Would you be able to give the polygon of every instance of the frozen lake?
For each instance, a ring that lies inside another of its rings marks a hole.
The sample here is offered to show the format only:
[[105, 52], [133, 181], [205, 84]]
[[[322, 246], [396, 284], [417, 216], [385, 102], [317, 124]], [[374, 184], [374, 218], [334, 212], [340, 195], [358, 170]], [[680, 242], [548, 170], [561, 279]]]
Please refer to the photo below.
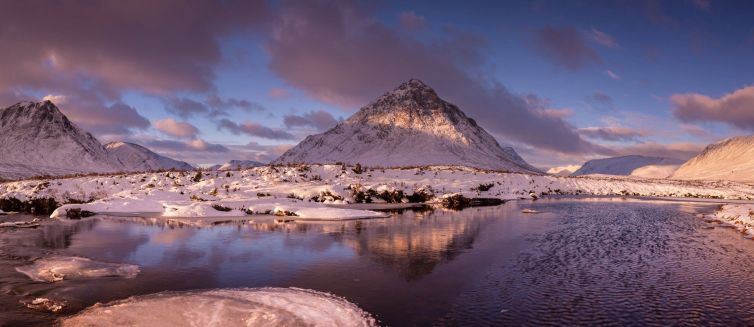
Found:
[[[604, 198], [600, 199], [549, 199], [451, 211], [441, 209], [394, 212], [390, 218], [336, 222], [276, 223], [269, 217], [249, 216], [251, 222], [235, 221], [195, 226], [144, 218], [93, 217], [78, 221], [45, 221], [36, 229], [0, 229], [0, 325], [47, 325], [59, 317], [74, 314], [93, 304], [164, 291], [250, 287], [296, 287], [332, 293], [350, 301], [373, 315], [381, 325], [521, 325], [566, 324], [669, 325], [673, 324], [754, 325], [754, 243], [731, 229], [713, 227], [694, 215], [698, 212], [712, 212], [716, 205], [705, 203], [662, 202]], [[95, 276], [51, 282], [33, 280], [15, 269], [32, 265], [36, 258], [72, 257], [125, 265], [129, 278]], [[21, 303], [42, 297], [67, 304], [60, 314], [31, 309]], [[0, 222], [31, 218], [27, 215], [0, 216]], [[522, 209], [537, 210], [536, 214], [521, 213]], [[133, 266], [139, 266], [134, 278]]]

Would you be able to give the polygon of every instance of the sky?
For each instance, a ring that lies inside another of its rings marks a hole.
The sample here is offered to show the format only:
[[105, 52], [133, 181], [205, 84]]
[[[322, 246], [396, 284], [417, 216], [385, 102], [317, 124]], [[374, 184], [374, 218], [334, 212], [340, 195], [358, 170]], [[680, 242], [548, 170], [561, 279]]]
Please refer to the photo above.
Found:
[[271, 161], [308, 135], [327, 130], [380, 95], [415, 77], [434, 88], [442, 98], [458, 106], [503, 144], [513, 146], [529, 163], [542, 168], [579, 164], [594, 158], [633, 154], [689, 159], [709, 144], [731, 136], [750, 134], [754, 128], [754, 19], [754, 2], [702, 0], [506, 1], [203, 1], [161, 0], [107, 1], [0, 1], [0, 107], [23, 101], [51, 100], [76, 124], [104, 142], [124, 140], [148, 146], [153, 151], [195, 164], [212, 164], [234, 159]]

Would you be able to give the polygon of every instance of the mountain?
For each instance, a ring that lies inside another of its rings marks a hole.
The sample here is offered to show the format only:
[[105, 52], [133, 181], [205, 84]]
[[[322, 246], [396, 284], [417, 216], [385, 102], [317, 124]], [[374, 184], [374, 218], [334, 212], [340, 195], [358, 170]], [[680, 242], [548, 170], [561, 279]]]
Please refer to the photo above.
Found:
[[332, 163], [341, 162], [353, 164], [358, 163], [368, 166], [392, 167], [434, 165], [461, 165], [485, 169], [502, 170], [517, 172], [540, 172], [523, 160], [513, 148], [500, 146], [495, 139], [456, 106], [441, 99], [433, 89], [416, 79], [411, 79], [362, 108], [355, 114], [324, 133], [310, 136], [275, 160], [273, 164], [290, 163]]
[[563, 166], [553, 167], [546, 171], [549, 174], [560, 176], [569, 176], [572, 174], [582, 166], [579, 165], [566, 165], [568, 166]]
[[231, 160], [221, 165], [215, 165], [210, 168], [210, 170], [236, 170], [257, 167], [265, 165], [265, 164], [257, 161], [249, 160]]
[[696, 179], [719, 180], [727, 180], [745, 182], [754, 182], [754, 135], [750, 136], [743, 136], [730, 138], [708, 146], [699, 154], [682, 165], [671, 177], [675, 179]]
[[21, 102], [0, 110], [0, 178], [21, 178], [44, 174], [56, 175], [86, 172], [109, 172], [126, 168], [110, 157], [106, 148], [90, 134], [80, 129], [66, 118], [51, 101], [42, 102]]
[[574, 176], [593, 174], [620, 175], [659, 178], [664, 178], [669, 176], [675, 168], [683, 162], [679, 160], [670, 158], [640, 156], [642, 155], [629, 155], [625, 156], [597, 159], [588, 161], [579, 169], [572, 174]]
[[156, 169], [166, 169], [187, 164], [163, 157], [135, 144], [104, 146], [88, 132], [82, 130], [73, 123], [50, 101], [41, 102], [21, 102], [0, 110], [0, 179], [17, 179], [43, 175], [62, 175], [80, 173], [101, 173], [127, 171], [138, 171]]
[[190, 170], [195, 168], [187, 163], [182, 161], [178, 161], [158, 154], [142, 146], [136, 144], [124, 142], [112, 142], [104, 145], [110, 156], [122, 164], [127, 171], [141, 171], [168, 170], [172, 169], [179, 170]]

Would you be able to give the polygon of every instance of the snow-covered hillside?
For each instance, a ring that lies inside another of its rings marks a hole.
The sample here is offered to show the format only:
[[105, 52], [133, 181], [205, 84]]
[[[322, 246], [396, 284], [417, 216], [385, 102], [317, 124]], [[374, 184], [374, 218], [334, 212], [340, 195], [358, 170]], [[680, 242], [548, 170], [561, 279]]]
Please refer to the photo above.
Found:
[[194, 167], [187, 163], [182, 161], [178, 161], [158, 154], [142, 146], [136, 144], [124, 142], [112, 142], [104, 145], [110, 156], [122, 164], [127, 171], [142, 171], [165, 170], [175, 169], [176, 170], [192, 170]]
[[479, 168], [517, 172], [540, 172], [535, 168], [529, 165], [510, 147], [502, 148], [495, 139], [457, 107], [443, 100], [428, 86], [416, 79], [412, 79], [390, 92], [385, 94], [333, 128], [321, 134], [311, 135], [272, 163], [345, 163], [387, 167], [438, 165], [460, 165]]
[[125, 170], [124, 166], [109, 156], [108, 151], [90, 134], [80, 129], [66, 118], [51, 101], [42, 102], [21, 102], [4, 109], [0, 109], [0, 174], [0, 178], [19, 178], [42, 174], [51, 174], [87, 172], [107, 172]]
[[215, 165], [209, 168], [212, 170], [219, 170], [223, 171], [230, 170], [238, 170], [262, 166], [265, 164], [260, 162], [251, 160], [232, 160], [220, 165]]
[[189, 164], [161, 156], [141, 146], [129, 143], [117, 142], [104, 146], [89, 133], [82, 130], [73, 123], [50, 101], [41, 102], [22, 102], [0, 110], [0, 179], [18, 179], [44, 175], [55, 176], [82, 173], [100, 173], [170, 169], [193, 169]]
[[239, 171], [143, 173], [45, 180], [23, 181], [0, 183], [0, 205], [6, 204], [0, 210], [17, 211], [13, 206], [32, 200], [54, 199], [57, 204], [91, 202], [84, 204], [70, 204], [62, 207], [52, 216], [65, 217], [70, 209], [78, 209], [101, 213], [150, 212], [166, 217], [241, 216], [266, 213], [291, 216], [295, 219], [324, 219], [382, 217], [382, 213], [351, 208], [334, 208], [327, 206], [351, 203], [393, 203], [422, 202], [435, 203], [459, 195], [469, 198], [528, 199], [533, 195], [558, 194], [659, 196], [728, 199], [754, 199], [754, 192], [749, 185], [734, 182], [657, 180], [622, 177], [566, 177], [484, 171], [463, 167], [437, 167], [402, 169], [377, 169], [363, 168], [363, 172], [351, 166], [345, 169], [340, 165], [302, 165], [298, 166], [265, 166]]
[[694, 179], [727, 180], [745, 182], [754, 182], [754, 135], [730, 138], [708, 146], [698, 155], [685, 163], [677, 170], [673, 173], [672, 178], [679, 179]]
[[[676, 159], [657, 157], [651, 157], [636, 155], [624, 156], [591, 160], [586, 162], [583, 166], [571, 175], [576, 176], [594, 174], [647, 177], [656, 178], [664, 178], [669, 176], [673, 169], [683, 162]], [[667, 175], [662, 175], [669, 170]]]

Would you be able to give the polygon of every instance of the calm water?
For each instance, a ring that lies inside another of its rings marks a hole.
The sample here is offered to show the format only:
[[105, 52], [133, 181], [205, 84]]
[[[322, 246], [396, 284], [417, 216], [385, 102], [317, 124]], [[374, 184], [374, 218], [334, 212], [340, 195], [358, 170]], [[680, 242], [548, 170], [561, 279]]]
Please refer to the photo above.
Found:
[[[0, 229], [0, 320], [6, 325], [50, 324], [59, 315], [27, 309], [20, 301], [40, 296], [69, 302], [65, 313], [69, 315], [95, 303], [162, 291], [234, 287], [293, 286], [335, 293], [357, 304], [386, 325], [521, 325], [566, 324], [663, 325], [673, 324], [754, 325], [754, 241], [744, 239], [734, 230], [709, 227], [693, 213], [714, 210], [712, 205], [606, 199], [595, 200], [553, 199], [455, 211], [406, 211], [385, 219], [326, 223], [299, 223], [277, 224], [264, 218], [251, 223], [231, 223], [202, 228], [165, 223], [154, 219], [132, 218], [94, 218], [73, 222], [50, 221], [35, 229]], [[33, 282], [13, 268], [31, 263], [35, 258], [51, 255], [82, 256], [101, 261], [139, 264], [142, 271], [135, 279], [107, 278], [49, 283]], [[522, 215], [521, 208], [531, 208], [544, 213]], [[0, 221], [30, 218], [18, 215], [0, 217]]]

